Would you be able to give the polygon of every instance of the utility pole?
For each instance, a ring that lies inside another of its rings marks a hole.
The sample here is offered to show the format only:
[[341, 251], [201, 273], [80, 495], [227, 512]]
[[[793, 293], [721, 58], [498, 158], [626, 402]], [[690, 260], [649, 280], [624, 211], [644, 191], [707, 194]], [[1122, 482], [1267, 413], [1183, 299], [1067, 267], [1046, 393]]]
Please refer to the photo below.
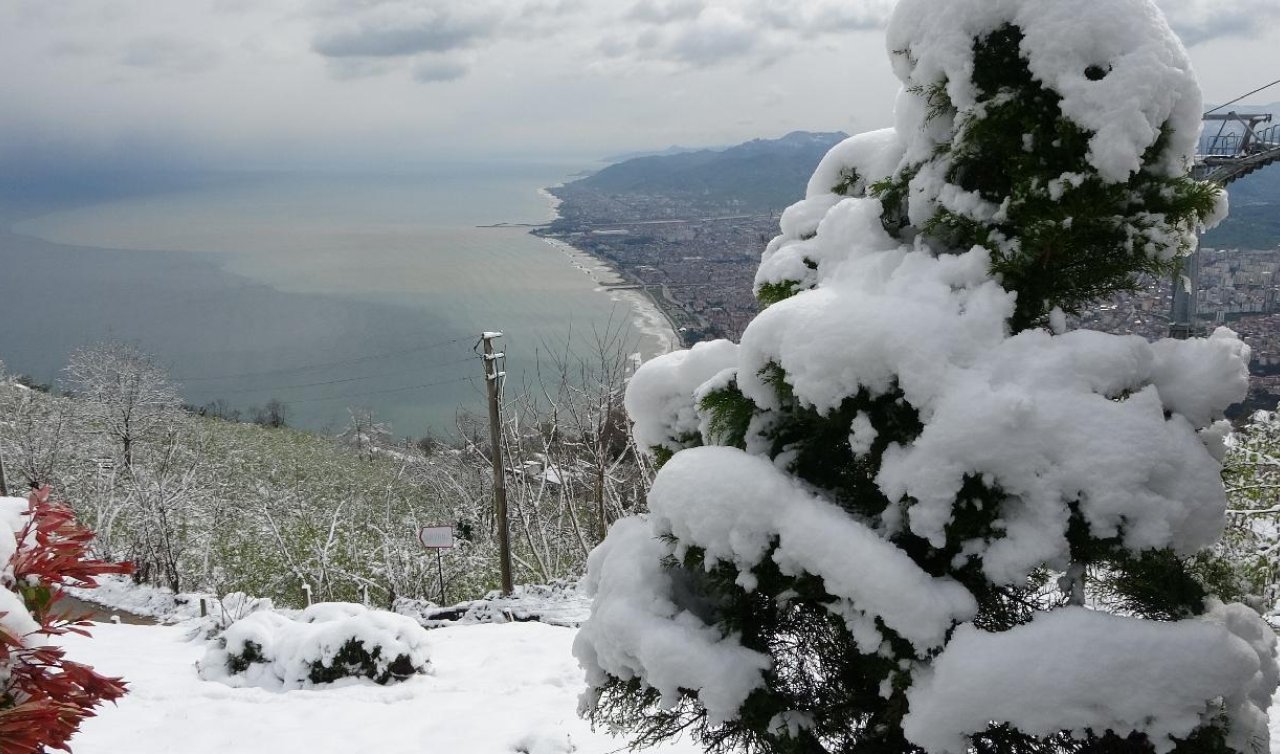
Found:
[[497, 522], [501, 575], [502, 594], [509, 595], [513, 590], [511, 567], [508, 516], [505, 483], [505, 471], [503, 462], [499, 403], [500, 391], [500, 381], [505, 375], [505, 371], [499, 371], [497, 360], [505, 357], [504, 353], [494, 351], [493, 340], [502, 337], [501, 332], [484, 332], [481, 337], [483, 344], [483, 358], [489, 410], [494, 490], [495, 514]]

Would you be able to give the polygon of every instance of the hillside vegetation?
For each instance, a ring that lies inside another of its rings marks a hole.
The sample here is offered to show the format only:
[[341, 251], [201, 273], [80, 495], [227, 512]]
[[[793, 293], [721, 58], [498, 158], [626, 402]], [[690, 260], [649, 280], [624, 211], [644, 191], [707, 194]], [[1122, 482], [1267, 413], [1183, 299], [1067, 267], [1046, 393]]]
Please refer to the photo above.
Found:
[[[174, 401], [128, 403], [143, 394], [130, 379], [113, 382], [95, 396], [57, 394], [0, 378], [0, 445], [11, 490], [49, 483], [98, 534], [97, 547], [103, 558], [134, 561], [137, 579], [181, 591], [244, 592], [290, 605], [306, 604], [308, 587], [313, 599], [391, 603], [401, 597], [440, 601], [436, 558], [415, 539], [421, 525], [453, 525], [457, 547], [442, 552], [446, 601], [479, 597], [499, 584], [487, 419], [459, 416], [456, 438], [449, 442], [396, 442], [367, 412], [353, 411], [350, 426], [336, 439], [292, 429], [222, 420], [184, 410]], [[621, 361], [578, 364], [571, 383], [564, 363], [548, 389], [509, 391], [503, 425], [515, 578], [520, 583], [543, 583], [580, 573], [590, 548], [602, 537], [602, 524], [642, 505], [644, 476], [621, 422]], [[127, 443], [113, 418], [125, 407], [130, 413]], [[140, 370], [150, 367], [144, 355], [123, 347]]]

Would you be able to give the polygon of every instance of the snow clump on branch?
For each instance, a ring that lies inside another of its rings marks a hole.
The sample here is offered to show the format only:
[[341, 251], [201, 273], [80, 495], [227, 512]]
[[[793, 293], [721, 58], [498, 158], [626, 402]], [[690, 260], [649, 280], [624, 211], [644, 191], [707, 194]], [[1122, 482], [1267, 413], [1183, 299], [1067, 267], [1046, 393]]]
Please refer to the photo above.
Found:
[[[765, 308], [735, 345], [720, 341], [658, 358], [639, 370], [626, 396], [638, 440], [663, 465], [651, 490], [649, 518], [621, 521], [591, 558], [586, 586], [596, 594], [593, 615], [574, 644], [590, 684], [583, 711], [653, 741], [691, 727], [706, 744], [792, 750], [784, 739], [810, 736], [814, 751], [867, 744], [958, 754], [995, 724], [1029, 737], [1144, 737], [1160, 753], [1207, 730], [1238, 752], [1267, 737], [1265, 711], [1277, 682], [1274, 639], [1256, 613], [1211, 599], [1186, 559], [1216, 541], [1225, 522], [1217, 419], [1247, 392], [1249, 349], [1225, 327], [1204, 339], [1149, 343], [1138, 337], [1064, 330], [1062, 315], [1134, 285], [1139, 274], [1170, 274], [1226, 205], [1220, 189], [1187, 178], [1199, 130], [1200, 94], [1185, 52], [1151, 0], [901, 0], [888, 31], [888, 47], [901, 88], [894, 128], [855, 136], [831, 150], [763, 255], [755, 286]], [[1127, 617], [1077, 607], [1087, 566]], [[1060, 598], [1044, 585], [1052, 572], [1067, 573]]]

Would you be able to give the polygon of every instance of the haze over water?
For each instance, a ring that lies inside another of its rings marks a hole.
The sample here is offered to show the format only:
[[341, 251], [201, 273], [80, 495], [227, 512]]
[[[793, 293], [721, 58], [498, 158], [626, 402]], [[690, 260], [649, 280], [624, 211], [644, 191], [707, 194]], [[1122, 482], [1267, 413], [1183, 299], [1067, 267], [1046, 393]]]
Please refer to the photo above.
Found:
[[[9, 273], [0, 278], [0, 356], [11, 370], [51, 381], [73, 348], [107, 337], [134, 341], [171, 367], [190, 403], [200, 405], [219, 398], [240, 409], [276, 398], [289, 404], [291, 423], [313, 429], [338, 429], [347, 422], [347, 406], [368, 406], [400, 436], [448, 431], [458, 408], [483, 409], [481, 367], [471, 350], [481, 330], [502, 330], [512, 379], [519, 379], [540, 348], [563, 349], [573, 332], [584, 347], [592, 331], [632, 320], [632, 308], [604, 292], [560, 251], [520, 228], [476, 228], [494, 222], [540, 223], [552, 217], [551, 203], [537, 189], [559, 182], [578, 165], [465, 165], [406, 175], [257, 174], [159, 194], [98, 202], [28, 217], [0, 237], [0, 262]], [[652, 354], [661, 345], [634, 330], [637, 350]]]

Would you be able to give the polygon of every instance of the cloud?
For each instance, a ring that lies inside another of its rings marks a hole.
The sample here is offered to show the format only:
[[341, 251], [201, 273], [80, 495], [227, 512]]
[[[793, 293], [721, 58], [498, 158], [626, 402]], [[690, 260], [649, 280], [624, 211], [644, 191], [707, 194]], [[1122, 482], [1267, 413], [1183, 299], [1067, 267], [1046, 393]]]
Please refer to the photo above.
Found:
[[617, 16], [596, 46], [597, 51], [610, 59], [700, 68], [751, 57], [758, 66], [769, 66], [782, 53], [804, 44], [806, 39], [814, 36], [880, 28], [887, 22], [895, 0], [634, 0]]
[[460, 60], [449, 58], [432, 58], [419, 61], [413, 68], [412, 74], [415, 81], [422, 83], [436, 83], [453, 81], [464, 77], [470, 70], [468, 64]]
[[330, 74], [337, 80], [350, 81], [364, 79], [385, 74], [393, 69], [385, 59], [375, 58], [347, 57], [332, 58], [327, 61]]
[[1229, 3], [1218, 0], [1157, 0], [1171, 25], [1188, 46], [1195, 45], [1218, 38], [1254, 36], [1280, 22], [1280, 4], [1273, 0], [1233, 0]]
[[596, 52], [608, 59], [618, 59], [623, 58], [631, 54], [634, 49], [634, 43], [631, 41], [619, 35], [610, 34], [606, 36], [599, 41], [596, 46]]
[[726, 60], [747, 56], [762, 44], [761, 30], [731, 11], [721, 8], [713, 8], [705, 11], [675, 34], [667, 47], [668, 54], [682, 62], [697, 66], [712, 65]]
[[857, 0], [853, 2], [846, 0], [757, 0], [749, 6], [749, 14], [758, 22], [774, 28], [799, 32], [806, 36], [814, 36], [852, 31], [881, 29], [886, 25], [894, 7], [896, 0]]
[[[896, 0], [632, 0], [597, 47], [612, 57], [621, 57], [619, 40], [636, 33], [632, 26], [657, 26], [667, 30], [667, 44], [629, 46], [630, 53], [636, 60], [663, 61], [703, 66], [757, 52], [794, 48], [810, 38], [884, 29], [892, 15]], [[1193, 45], [1219, 38], [1253, 36], [1280, 23], [1280, 3], [1275, 0], [1233, 0], [1229, 5], [1219, 0], [1155, 0], [1186, 44]]]
[[491, 36], [496, 30], [500, 19], [497, 14], [484, 9], [468, 8], [439, 4], [432, 6], [385, 3], [373, 6], [357, 19], [320, 31], [313, 40], [312, 49], [324, 57], [401, 57], [426, 52], [443, 52], [470, 47]]
[[207, 71], [216, 65], [219, 57], [216, 50], [197, 40], [166, 36], [150, 36], [135, 39], [125, 45], [120, 56], [120, 62], [132, 67], [153, 69], [171, 73], [184, 74], [192, 74]]
[[586, 0], [525, 0], [524, 4], [518, 4], [517, 17], [524, 19], [553, 18], [562, 18], [569, 15], [582, 13], [588, 6]]
[[97, 50], [90, 44], [82, 40], [65, 38], [53, 41], [45, 49], [50, 56], [56, 58], [83, 58], [94, 54]]
[[676, 21], [696, 18], [705, 8], [704, 0], [637, 0], [626, 13], [626, 18], [644, 23], [665, 24]]
[[227, 13], [236, 14], [254, 10], [260, 6], [260, 0], [214, 0], [212, 7], [213, 11], [217, 13]]
[[[465, 0], [311, 0], [311, 50], [328, 60], [351, 59], [401, 60], [398, 66], [330, 65], [335, 75], [348, 78], [406, 69], [416, 81], [451, 81], [466, 75], [472, 66], [457, 59], [459, 51], [491, 50], [506, 43], [551, 42], [581, 51], [593, 68], [618, 72], [655, 66], [661, 69], [699, 69], [746, 61], [756, 68], [769, 66], [786, 53], [795, 52], [823, 37], [836, 43], [851, 33], [882, 30], [892, 15], [896, 0]], [[1251, 35], [1263, 23], [1280, 22], [1280, 3], [1275, 0], [1236, 0], [1228, 9], [1218, 0], [1156, 0], [1189, 46], [1222, 37]], [[231, 5], [245, 0], [214, 0]]]

